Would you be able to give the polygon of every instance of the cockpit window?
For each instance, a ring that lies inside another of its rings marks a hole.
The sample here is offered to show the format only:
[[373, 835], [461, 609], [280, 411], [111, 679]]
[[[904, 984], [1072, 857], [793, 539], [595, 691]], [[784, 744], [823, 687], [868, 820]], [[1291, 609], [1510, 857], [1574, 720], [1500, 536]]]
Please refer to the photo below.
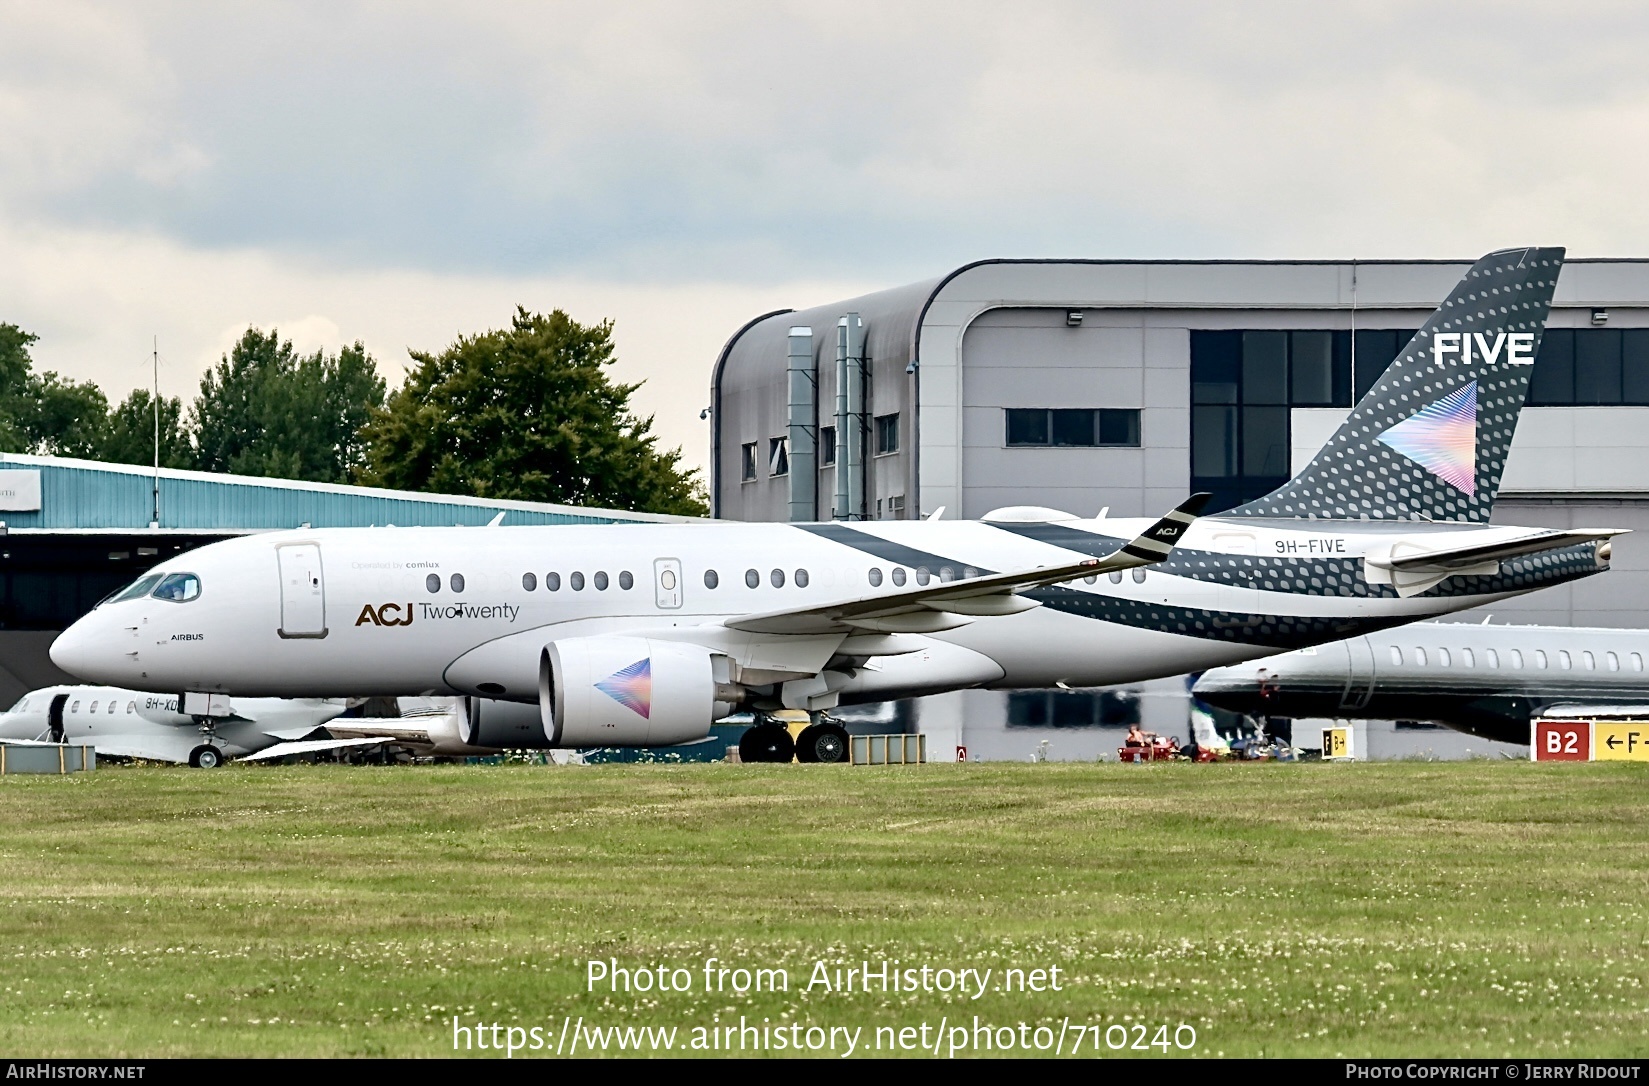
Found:
[[187, 602], [199, 597], [201, 589], [200, 582], [197, 576], [191, 573], [176, 573], [164, 576], [152, 593], [154, 598], [176, 602]]
[[110, 596], [105, 602], [109, 603], [120, 602], [147, 596], [162, 579], [164, 574], [150, 574], [140, 578], [123, 590]]

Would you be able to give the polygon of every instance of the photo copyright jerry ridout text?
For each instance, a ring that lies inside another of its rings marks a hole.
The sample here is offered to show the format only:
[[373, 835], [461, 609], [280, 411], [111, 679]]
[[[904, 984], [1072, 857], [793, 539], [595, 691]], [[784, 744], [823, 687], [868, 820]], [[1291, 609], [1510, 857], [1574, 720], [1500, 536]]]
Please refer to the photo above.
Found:
[[614, 1053], [802, 1053], [845, 1057], [883, 1053], [922, 1053], [939, 1058], [978, 1053], [1040, 1053], [1058, 1056], [1090, 1056], [1130, 1050], [1157, 1054], [1194, 1049], [1198, 1039], [1192, 1025], [1096, 1024], [1072, 1023], [1068, 1017], [1057, 1023], [990, 1023], [972, 1015], [971, 1022], [957, 1022], [944, 1015], [937, 1024], [927, 1021], [905, 1026], [829, 1026], [740, 1019], [693, 1026], [603, 1025], [570, 1016], [540, 1027], [464, 1021], [452, 1017], [453, 1051], [494, 1051], [512, 1057], [519, 1053], [568, 1057]]

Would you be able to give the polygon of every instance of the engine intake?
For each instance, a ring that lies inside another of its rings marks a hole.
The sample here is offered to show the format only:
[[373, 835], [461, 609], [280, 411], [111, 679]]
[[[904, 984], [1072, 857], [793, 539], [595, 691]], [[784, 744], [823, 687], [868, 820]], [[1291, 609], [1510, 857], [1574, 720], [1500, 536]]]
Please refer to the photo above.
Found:
[[621, 746], [664, 746], [704, 739], [715, 721], [734, 712], [744, 690], [732, 682], [732, 659], [698, 645], [628, 636], [595, 636], [563, 639], [549, 643], [541, 653], [539, 682], [541, 729], [554, 747]]
[[470, 746], [506, 749], [540, 749], [552, 746], [544, 727], [538, 705], [471, 697], [465, 700], [464, 732], [461, 740]]

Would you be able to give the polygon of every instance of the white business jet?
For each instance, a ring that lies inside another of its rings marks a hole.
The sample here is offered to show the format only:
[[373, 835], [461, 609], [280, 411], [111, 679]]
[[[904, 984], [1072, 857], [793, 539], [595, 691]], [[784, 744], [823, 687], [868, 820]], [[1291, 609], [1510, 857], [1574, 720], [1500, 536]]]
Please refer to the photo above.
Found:
[[[1300, 476], [1260, 500], [1199, 521], [1200, 495], [1159, 521], [1078, 518], [1050, 511], [1007, 510], [979, 521], [313, 529], [236, 538], [167, 560], [76, 623], [53, 644], [52, 660], [77, 677], [160, 691], [247, 696], [468, 695], [468, 743], [489, 747], [651, 746], [696, 741], [735, 710], [805, 709], [818, 715], [794, 750], [804, 760], [839, 760], [846, 734], [823, 715], [834, 706], [962, 689], [1108, 685], [1201, 670], [1478, 606], [1607, 569], [1612, 531], [1491, 526], [1488, 522], [1562, 262], [1560, 248], [1497, 251], [1476, 263]], [[749, 760], [790, 760], [790, 734], [771, 722], [750, 729], [742, 749]]]
[[213, 769], [229, 757], [269, 757], [383, 743], [385, 738], [340, 740], [320, 732], [321, 727], [347, 710], [344, 699], [219, 699], [223, 704], [214, 718], [180, 712], [178, 694], [168, 696], [112, 687], [63, 685], [33, 690], [0, 715], [0, 740], [19, 742], [79, 743], [94, 746], [99, 754], [181, 763]]

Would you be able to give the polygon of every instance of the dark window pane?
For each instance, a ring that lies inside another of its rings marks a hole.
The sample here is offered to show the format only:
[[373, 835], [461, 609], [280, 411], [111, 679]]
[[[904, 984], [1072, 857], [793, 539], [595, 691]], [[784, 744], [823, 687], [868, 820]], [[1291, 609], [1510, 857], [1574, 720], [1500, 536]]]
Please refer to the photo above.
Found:
[[1575, 400], [1576, 404], [1617, 404], [1621, 402], [1621, 332], [1613, 329], [1581, 329], [1575, 331], [1575, 358], [1574, 362]]
[[1236, 403], [1241, 360], [1241, 332], [1212, 332], [1192, 331], [1191, 336], [1191, 355], [1193, 403], [1218, 404]]
[[1542, 339], [1533, 369], [1527, 401], [1530, 405], [1564, 405], [1574, 403], [1574, 331], [1567, 329], [1548, 329]]
[[836, 430], [834, 426], [820, 427], [819, 436], [819, 463], [823, 466], [828, 466], [835, 463], [836, 455]]
[[1354, 335], [1355, 355], [1354, 362], [1354, 398], [1360, 401], [1394, 359], [1398, 349], [1399, 333], [1393, 330], [1359, 330]]
[[1242, 403], [1247, 404], [1287, 404], [1286, 362], [1287, 333], [1279, 331], [1251, 331], [1243, 333], [1242, 378]]
[[1131, 409], [1102, 409], [1096, 412], [1098, 419], [1098, 443], [1103, 446], [1139, 447], [1141, 443], [1140, 430], [1140, 411]]
[[876, 438], [876, 450], [878, 454], [895, 453], [899, 447], [899, 413], [885, 415], [875, 418]]
[[1048, 726], [1048, 717], [1047, 694], [1041, 691], [1013, 691], [1008, 694], [1007, 723], [1009, 727], [1037, 727]]
[[1623, 330], [1622, 339], [1623, 371], [1623, 403], [1642, 405], [1649, 404], [1649, 329]]
[[1049, 441], [1049, 412], [1044, 409], [1006, 409], [1007, 442], [1008, 446], [1021, 445], [1047, 445]]
[[1332, 407], [1352, 407], [1351, 333], [1347, 331], [1337, 331], [1332, 333], [1333, 341], [1333, 380]]
[[1056, 727], [1091, 727], [1096, 721], [1097, 695], [1090, 692], [1069, 691], [1051, 694], [1051, 724]]
[[741, 478], [745, 481], [756, 479], [756, 443], [747, 443], [741, 446]]
[[788, 475], [788, 460], [787, 437], [770, 438], [769, 445], [769, 475], [774, 477]]
[[1090, 447], [1095, 444], [1095, 412], [1090, 409], [1075, 410], [1069, 409], [1051, 410], [1052, 419], [1051, 434], [1052, 444], [1058, 446], [1079, 446]]
[[1237, 409], [1232, 406], [1193, 406], [1192, 459], [1192, 474], [1201, 477], [1231, 477], [1237, 475]]
[[1334, 391], [1334, 366], [1333, 333], [1325, 331], [1295, 331], [1290, 334], [1290, 402], [1295, 406], [1333, 406], [1335, 402]]
[[1139, 698], [1134, 694], [1106, 691], [1101, 696], [1099, 708], [1099, 723], [1108, 726], [1125, 726], [1137, 723], [1141, 720]]
[[1289, 409], [1285, 407], [1244, 407], [1243, 414], [1241, 473], [1246, 476], [1285, 477], [1289, 476]]

